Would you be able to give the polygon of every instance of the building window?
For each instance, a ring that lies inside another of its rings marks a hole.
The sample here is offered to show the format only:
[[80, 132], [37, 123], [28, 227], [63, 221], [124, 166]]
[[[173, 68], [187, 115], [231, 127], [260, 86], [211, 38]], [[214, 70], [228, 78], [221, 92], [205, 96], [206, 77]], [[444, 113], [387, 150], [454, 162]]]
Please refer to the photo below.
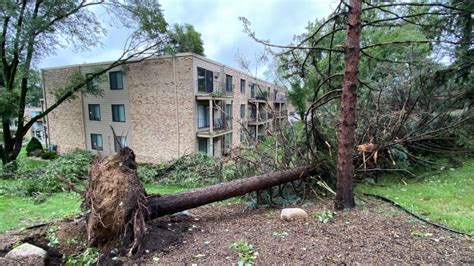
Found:
[[226, 92], [232, 92], [233, 81], [233, 77], [229, 75], [226, 75]]
[[[91, 81], [87, 82], [87, 89], [88, 91], [92, 91], [97, 90], [98, 86], [98, 82], [97, 82], [96, 78], [93, 78]], [[92, 73], [88, 73], [87, 75], [86, 73], [86, 78], [88, 79], [92, 77], [93, 75]]]
[[232, 117], [232, 104], [226, 104], [225, 107], [225, 118], [227, 119], [231, 119]]
[[103, 146], [102, 135], [100, 134], [91, 134], [91, 148], [94, 150], [103, 150]]
[[197, 76], [198, 87], [198, 91], [201, 92], [213, 92], [213, 72], [202, 68], [200, 68], [198, 66], [197, 70], [198, 78]]
[[94, 121], [100, 121], [101, 119], [100, 105], [98, 104], [90, 104], [88, 105], [89, 113], [89, 120]]
[[245, 94], [245, 90], [246, 80], [242, 79], [240, 81], [240, 90], [241, 94]]
[[206, 138], [198, 138], [198, 151], [202, 153], [208, 154], [208, 139]]
[[115, 122], [125, 122], [125, 108], [123, 104], [119, 104], [121, 105], [112, 105], [112, 121]]
[[197, 117], [198, 121], [198, 129], [210, 127], [209, 118], [209, 107], [208, 105], [204, 105], [198, 104], [198, 113]]
[[114, 140], [114, 146], [115, 152], [118, 152], [120, 148], [121, 146], [122, 148], [127, 146], [126, 140], [126, 136], [117, 136]]
[[252, 84], [251, 87], [251, 98], [255, 98], [256, 94], [256, 84]]
[[243, 119], [245, 118], [245, 104], [241, 104], [240, 109], [240, 118]]
[[232, 148], [232, 133], [231, 133], [224, 135], [224, 146], [225, 144], [224, 149], [225, 147], [224, 153], [226, 154], [230, 153], [230, 151]]
[[110, 85], [110, 89], [113, 90], [123, 90], [123, 75], [121, 71], [116, 71], [112, 72], [109, 72]]

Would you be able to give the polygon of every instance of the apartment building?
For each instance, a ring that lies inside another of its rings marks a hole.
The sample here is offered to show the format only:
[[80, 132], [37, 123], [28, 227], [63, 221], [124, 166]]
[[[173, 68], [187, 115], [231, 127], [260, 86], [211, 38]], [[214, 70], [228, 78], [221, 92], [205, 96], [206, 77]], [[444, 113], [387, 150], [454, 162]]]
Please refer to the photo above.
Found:
[[[237, 70], [201, 56], [189, 53], [184, 53], [173, 56], [164, 56], [126, 64], [115, 68], [92, 82], [87, 86], [97, 86], [103, 91], [101, 96], [82, 94], [60, 106], [48, 115], [47, 126], [50, 144], [55, 145], [60, 153], [68, 152], [77, 148], [89, 150], [105, 155], [112, 154], [117, 150], [119, 142], [130, 147], [135, 151], [138, 161], [155, 163], [174, 159], [187, 154], [202, 152], [214, 156], [229, 156], [234, 148], [251, 144], [254, 140], [262, 138], [275, 127], [283, 125], [287, 122], [287, 89], [264, 81], [258, 80]], [[86, 75], [111, 62], [42, 69], [46, 108], [54, 103], [54, 91], [65, 86], [72, 75], [77, 72]], [[112, 127], [118, 137], [118, 141], [113, 138]]]

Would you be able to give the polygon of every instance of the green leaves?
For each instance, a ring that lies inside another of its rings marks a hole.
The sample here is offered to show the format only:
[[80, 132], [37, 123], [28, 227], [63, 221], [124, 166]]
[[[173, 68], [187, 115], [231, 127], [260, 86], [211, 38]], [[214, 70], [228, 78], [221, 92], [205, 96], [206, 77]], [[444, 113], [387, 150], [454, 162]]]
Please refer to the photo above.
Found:
[[238, 240], [240, 241], [235, 242], [229, 246], [229, 249], [238, 251], [239, 259], [239, 265], [253, 265], [258, 256], [258, 252], [254, 251], [253, 245], [248, 243], [243, 240]]

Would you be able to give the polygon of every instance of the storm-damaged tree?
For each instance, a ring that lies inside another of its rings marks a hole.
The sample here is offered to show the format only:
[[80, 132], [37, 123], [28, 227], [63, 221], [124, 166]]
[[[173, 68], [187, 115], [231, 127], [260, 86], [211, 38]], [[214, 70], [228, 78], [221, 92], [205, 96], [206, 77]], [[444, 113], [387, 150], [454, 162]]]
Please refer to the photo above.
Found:
[[[178, 34], [175, 28], [170, 31], [157, 1], [121, 1], [115, 0], [105, 1], [51, 0], [25, 0], [19, 1], [7, 0], [0, 3], [1, 27], [0, 36], [0, 112], [3, 134], [3, 143], [0, 147], [0, 156], [4, 165], [14, 161], [18, 155], [21, 149], [23, 138], [35, 122], [48, 114], [62, 103], [75, 97], [81, 91], [87, 94], [100, 95], [101, 91], [95, 86], [85, 86], [90, 82], [114, 67], [131, 62], [136, 62], [154, 56], [175, 52], [176, 47], [181, 53], [187, 44], [187, 39], [190, 35], [194, 44], [200, 35], [187, 25], [184, 34]], [[36, 63], [48, 56], [54, 54], [56, 49], [72, 45], [78, 50], [89, 50], [100, 45], [100, 39], [107, 34], [104, 24], [108, 21], [100, 21], [93, 11], [94, 9], [109, 15], [110, 23], [118, 24], [133, 31], [126, 41], [121, 55], [111, 64], [86, 77], [78, 72], [71, 75], [67, 84], [60, 88], [56, 88], [55, 101], [50, 104], [46, 110], [28, 121], [24, 120], [24, 110], [29, 98], [33, 97], [34, 92], [30, 89], [34, 80], [32, 76], [32, 71]], [[18, 126], [15, 132], [10, 131], [10, 125], [15, 117], [18, 121]], [[179, 39], [173, 38], [179, 35]], [[202, 43], [200, 49], [202, 54]]]
[[353, 208], [355, 205], [352, 188], [353, 190], [353, 152], [355, 140], [355, 131], [356, 119], [355, 114], [357, 98], [358, 74], [360, 51], [359, 52], [361, 27], [361, 0], [351, 0], [349, 6], [347, 28], [347, 36], [345, 50], [345, 65], [343, 81], [341, 104], [341, 108], [339, 120], [338, 145], [336, 175], [337, 181], [335, 207], [337, 209]]
[[[273, 53], [280, 59], [281, 67], [288, 78], [298, 80], [307, 91], [309, 101], [304, 120], [309, 147], [315, 159], [325, 158], [317, 155], [326, 149], [338, 148], [337, 187], [339, 191], [335, 204], [335, 208], [349, 208], [353, 206], [352, 184], [356, 173], [365, 172], [368, 164], [369, 171], [407, 171], [403, 168], [393, 169], [397, 164], [390, 154], [395, 152], [411, 159], [421, 161], [412, 151], [416, 149], [433, 152], [454, 151], [457, 147], [453, 141], [462, 126], [471, 124], [474, 116], [462, 106], [471, 106], [473, 73], [472, 46], [472, 1], [453, 0], [433, 3], [404, 2], [398, 3], [372, 3], [364, 0], [361, 10], [360, 48], [351, 41], [350, 29], [354, 29], [349, 18], [353, 13], [353, 2], [341, 1], [333, 13], [327, 18], [308, 25], [308, 33], [295, 38], [296, 44], [278, 45], [256, 37], [249, 27], [250, 23], [243, 18], [245, 30], [254, 40], [268, 47], [284, 50]], [[356, 109], [359, 127], [354, 127]], [[440, 63], [450, 57], [449, 63]], [[337, 145], [334, 139], [335, 134], [338, 138]], [[338, 135], [334, 127], [339, 127]]]

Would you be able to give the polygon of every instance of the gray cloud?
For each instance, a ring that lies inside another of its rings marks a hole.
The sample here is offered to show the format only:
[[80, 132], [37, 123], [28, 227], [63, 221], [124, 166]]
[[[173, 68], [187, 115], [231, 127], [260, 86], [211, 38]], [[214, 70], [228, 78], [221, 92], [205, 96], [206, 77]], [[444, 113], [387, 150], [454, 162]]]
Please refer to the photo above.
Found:
[[[243, 33], [243, 26], [237, 17], [244, 16], [252, 23], [252, 29], [260, 38], [271, 40], [272, 43], [287, 44], [291, 42], [294, 35], [302, 33], [307, 25], [308, 21], [328, 16], [336, 5], [336, 1], [332, 0], [315, 1], [311, 0], [251, 0], [229, 1], [205, 0], [160, 0], [165, 16], [168, 23], [190, 23], [202, 34], [206, 56], [212, 59], [239, 69], [239, 67], [235, 59], [237, 51], [246, 58], [251, 59], [263, 50], [263, 46], [256, 43]], [[88, 52], [75, 52], [70, 48], [58, 49], [56, 55], [43, 59], [39, 64], [40, 68], [64, 65], [114, 60], [120, 55], [122, 46], [128, 35], [125, 29], [109, 27], [107, 36], [103, 41], [103, 47], [95, 48]], [[98, 18], [103, 17], [102, 13], [97, 10]]]

